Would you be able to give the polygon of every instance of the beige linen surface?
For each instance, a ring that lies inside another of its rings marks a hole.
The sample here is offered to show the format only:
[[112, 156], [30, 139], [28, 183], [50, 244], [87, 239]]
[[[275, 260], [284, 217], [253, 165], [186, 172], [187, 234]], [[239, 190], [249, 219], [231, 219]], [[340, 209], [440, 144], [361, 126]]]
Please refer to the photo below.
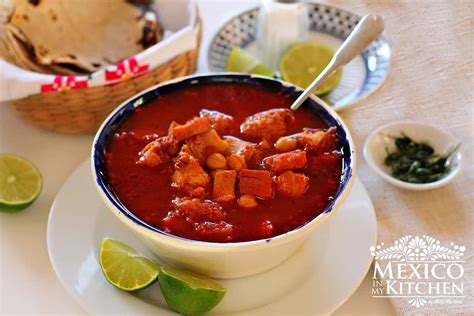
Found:
[[[359, 166], [359, 176], [369, 192], [375, 206], [379, 225], [379, 241], [388, 244], [405, 235], [429, 235], [446, 243], [453, 242], [466, 246], [465, 259], [465, 299], [463, 304], [425, 306], [419, 309], [410, 306], [405, 299], [391, 299], [395, 309], [400, 314], [442, 315], [447, 314], [474, 314], [473, 290], [474, 272], [473, 214], [474, 208], [473, 125], [473, 33], [474, 21], [473, 14], [474, 0], [454, 1], [445, 0], [377, 1], [353, 1], [334, 0], [322, 2], [353, 11], [359, 14], [376, 13], [382, 15], [385, 20], [387, 36], [393, 45], [394, 61], [391, 74], [381, 89], [355, 109], [344, 112], [342, 116], [349, 126], [356, 142]], [[443, 188], [422, 192], [404, 191], [386, 183], [370, 169], [362, 156], [363, 141], [375, 128], [390, 122], [407, 119], [430, 123], [452, 133], [461, 140], [464, 157], [462, 173], [453, 183]]]

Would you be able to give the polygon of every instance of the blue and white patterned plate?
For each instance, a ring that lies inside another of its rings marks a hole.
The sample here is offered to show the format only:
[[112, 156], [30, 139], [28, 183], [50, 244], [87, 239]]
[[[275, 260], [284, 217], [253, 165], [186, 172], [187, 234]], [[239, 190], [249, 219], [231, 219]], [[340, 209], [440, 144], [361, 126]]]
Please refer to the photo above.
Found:
[[[345, 66], [339, 85], [327, 95], [322, 98], [327, 103], [333, 106], [335, 110], [345, 109], [370, 95], [380, 87], [389, 74], [392, 55], [391, 47], [385, 36], [380, 36], [359, 56]], [[208, 50], [208, 64], [209, 70], [218, 72], [225, 71], [228, 54], [233, 47], [238, 46], [258, 57], [255, 40], [259, 9], [255, 8], [244, 12], [231, 19], [221, 27], [210, 43]], [[342, 42], [350, 33], [360, 19], [358, 15], [335, 7], [313, 3], [307, 3], [308, 8], [310, 32], [309, 39], [320, 42], [334, 49], [338, 48]]]

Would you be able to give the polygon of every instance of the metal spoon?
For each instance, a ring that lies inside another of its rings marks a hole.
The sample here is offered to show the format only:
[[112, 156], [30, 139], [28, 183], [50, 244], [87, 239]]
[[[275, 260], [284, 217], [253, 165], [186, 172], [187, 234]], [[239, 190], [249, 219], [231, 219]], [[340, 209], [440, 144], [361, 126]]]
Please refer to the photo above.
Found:
[[363, 17], [354, 29], [343, 43], [337, 50], [329, 63], [323, 71], [319, 75], [304, 91], [291, 106], [291, 110], [297, 110], [301, 105], [309, 96], [315, 90], [331, 75], [340, 67], [346, 64], [361, 53], [364, 49], [382, 33], [384, 29], [384, 23], [382, 17], [371, 14]]

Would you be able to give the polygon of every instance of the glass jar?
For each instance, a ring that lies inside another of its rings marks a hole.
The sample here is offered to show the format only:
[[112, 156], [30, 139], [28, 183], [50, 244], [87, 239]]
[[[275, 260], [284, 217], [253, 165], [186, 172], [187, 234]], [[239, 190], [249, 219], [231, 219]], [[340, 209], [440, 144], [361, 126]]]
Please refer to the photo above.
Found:
[[283, 52], [290, 46], [296, 42], [306, 40], [308, 36], [308, 26], [309, 20], [307, 7], [304, 0], [262, 0], [259, 12], [256, 40], [260, 59], [264, 64], [274, 69], [278, 69], [278, 62]]

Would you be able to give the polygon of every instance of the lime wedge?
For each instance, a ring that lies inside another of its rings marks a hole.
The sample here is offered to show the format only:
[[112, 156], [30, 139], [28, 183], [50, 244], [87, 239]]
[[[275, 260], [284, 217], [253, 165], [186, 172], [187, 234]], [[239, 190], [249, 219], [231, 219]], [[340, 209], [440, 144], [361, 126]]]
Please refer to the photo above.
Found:
[[223, 298], [226, 292], [225, 288], [215, 281], [209, 278], [187, 271], [179, 270], [168, 267], [161, 267], [159, 277], [159, 283], [163, 296], [170, 307], [178, 313], [189, 315], [201, 314], [209, 311], [217, 305]]
[[[308, 87], [312, 81], [316, 78], [329, 63], [334, 53], [330, 47], [314, 42], [303, 42], [291, 46], [282, 56], [280, 60], [280, 70], [283, 79], [303, 88]], [[325, 81], [315, 92], [316, 95], [322, 95], [327, 93], [336, 87], [340, 80], [342, 70], [340, 67], [336, 72]]]
[[226, 71], [231, 72], [236, 72], [256, 74], [265, 76], [274, 77], [275, 73], [268, 67], [260, 63], [257, 58], [256, 58], [242, 49], [238, 47], [234, 47], [231, 51], [228, 58], [226, 67]]
[[29, 161], [19, 156], [7, 154], [2, 154], [0, 157], [0, 210], [9, 212], [22, 210], [32, 204], [40, 194], [42, 187], [42, 176], [36, 167]]
[[159, 272], [159, 266], [155, 263], [124, 243], [111, 239], [105, 238], [102, 242], [99, 254], [99, 259], [101, 268], [106, 279], [113, 285], [122, 290], [129, 291], [133, 291], [142, 289], [150, 285], [157, 280]]

